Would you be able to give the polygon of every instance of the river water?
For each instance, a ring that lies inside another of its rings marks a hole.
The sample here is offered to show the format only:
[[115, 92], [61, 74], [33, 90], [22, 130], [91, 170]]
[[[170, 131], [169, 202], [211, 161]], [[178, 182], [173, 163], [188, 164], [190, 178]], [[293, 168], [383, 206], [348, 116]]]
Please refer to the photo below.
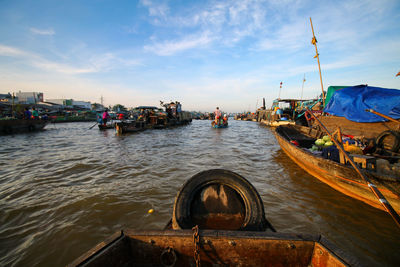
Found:
[[[113, 130], [99, 131], [96, 127], [89, 129], [92, 123], [69, 123], [47, 125], [45, 131], [0, 137], [0, 266], [64, 266], [115, 232], [126, 228], [143, 229], [162, 229], [171, 217], [174, 198], [184, 182], [198, 172], [213, 168], [222, 168], [237, 172], [248, 179], [257, 189], [263, 201], [267, 218], [279, 232], [313, 234], [321, 234], [364, 266], [400, 266], [400, 231], [388, 214], [337, 192], [306, 173], [288, 158], [279, 147], [271, 130], [254, 122], [236, 121], [231, 120], [228, 129], [212, 129], [209, 121], [193, 121], [191, 125], [161, 130], [149, 130], [139, 133], [117, 136]], [[148, 214], [148, 209], [155, 209], [154, 213]]]

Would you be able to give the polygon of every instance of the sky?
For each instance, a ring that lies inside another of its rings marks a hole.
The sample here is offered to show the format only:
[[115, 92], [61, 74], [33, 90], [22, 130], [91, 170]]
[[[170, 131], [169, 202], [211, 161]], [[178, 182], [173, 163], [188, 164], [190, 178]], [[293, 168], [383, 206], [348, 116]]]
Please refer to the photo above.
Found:
[[322, 92], [315, 49], [311, 42], [312, 36], [310, 17], [313, 23], [321, 65], [324, 90], [333, 85], [351, 85], [367, 84], [372, 86], [400, 89], [400, 77], [394, 77], [400, 70], [400, 0], [344, 0], [326, 1], [250, 0], [228, 1], [204, 0], [200, 1], [184, 0], [96, 0], [0, 0], [0, 93], [17, 92], [43, 92], [45, 100], [63, 98], [100, 103], [102, 97], [105, 105], [121, 104], [127, 107], [146, 105], [159, 106], [159, 101], [180, 101], [184, 110], [201, 111], [213, 111], [217, 105], [225, 112], [253, 111], [261, 105], [264, 97], [268, 106], [277, 98], [311, 99], [319, 96]]

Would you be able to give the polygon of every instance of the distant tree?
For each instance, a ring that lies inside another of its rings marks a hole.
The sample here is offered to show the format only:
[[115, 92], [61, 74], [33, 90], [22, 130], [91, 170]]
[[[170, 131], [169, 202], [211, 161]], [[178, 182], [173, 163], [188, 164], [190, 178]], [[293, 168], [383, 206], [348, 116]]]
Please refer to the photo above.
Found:
[[100, 110], [104, 108], [104, 106], [98, 103], [95, 103], [91, 104], [92, 111], [93, 110]]
[[127, 111], [127, 108], [124, 106], [120, 104], [117, 104], [112, 107], [112, 111], [117, 111], [115, 112], [120, 111]]

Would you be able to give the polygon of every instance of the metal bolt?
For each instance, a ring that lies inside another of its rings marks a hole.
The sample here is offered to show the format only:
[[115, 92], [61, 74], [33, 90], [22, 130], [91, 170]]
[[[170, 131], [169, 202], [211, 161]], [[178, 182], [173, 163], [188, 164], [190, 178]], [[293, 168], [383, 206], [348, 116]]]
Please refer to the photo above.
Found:
[[234, 241], [229, 241], [229, 243], [228, 241], [229, 245], [234, 246], [236, 245], [236, 242]]

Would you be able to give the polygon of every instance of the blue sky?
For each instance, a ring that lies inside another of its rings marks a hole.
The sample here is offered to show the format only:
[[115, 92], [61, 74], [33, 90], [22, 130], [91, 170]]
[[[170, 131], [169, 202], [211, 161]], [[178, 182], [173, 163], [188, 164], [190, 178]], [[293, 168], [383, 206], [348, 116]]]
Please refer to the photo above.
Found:
[[368, 84], [372, 86], [391, 88], [400, 88], [400, 77], [394, 77], [400, 70], [400, 0], [292, 1], [281, 0], [199, 1], [182, 0], [168, 1], [143, 0], [135, 1], [110, 1], [0, 0], [0, 92], [35, 91], [43, 92], [45, 99], [56, 98], [67, 98], [96, 102], [103, 96], [105, 104], [111, 105], [119, 103], [129, 107], [140, 105], [158, 105], [160, 101], [179, 100], [185, 110], [213, 111], [217, 105], [227, 112], [240, 112], [246, 110], [255, 110], [256, 105], [260, 106], [264, 96], [268, 106], [279, 94], [279, 83], [283, 82], [280, 98], [301, 98], [303, 74], [305, 76], [303, 98], [313, 98], [321, 93], [315, 49], [311, 44], [312, 35], [309, 18], [312, 17], [320, 55], [324, 88], [333, 85], [349, 85]]

